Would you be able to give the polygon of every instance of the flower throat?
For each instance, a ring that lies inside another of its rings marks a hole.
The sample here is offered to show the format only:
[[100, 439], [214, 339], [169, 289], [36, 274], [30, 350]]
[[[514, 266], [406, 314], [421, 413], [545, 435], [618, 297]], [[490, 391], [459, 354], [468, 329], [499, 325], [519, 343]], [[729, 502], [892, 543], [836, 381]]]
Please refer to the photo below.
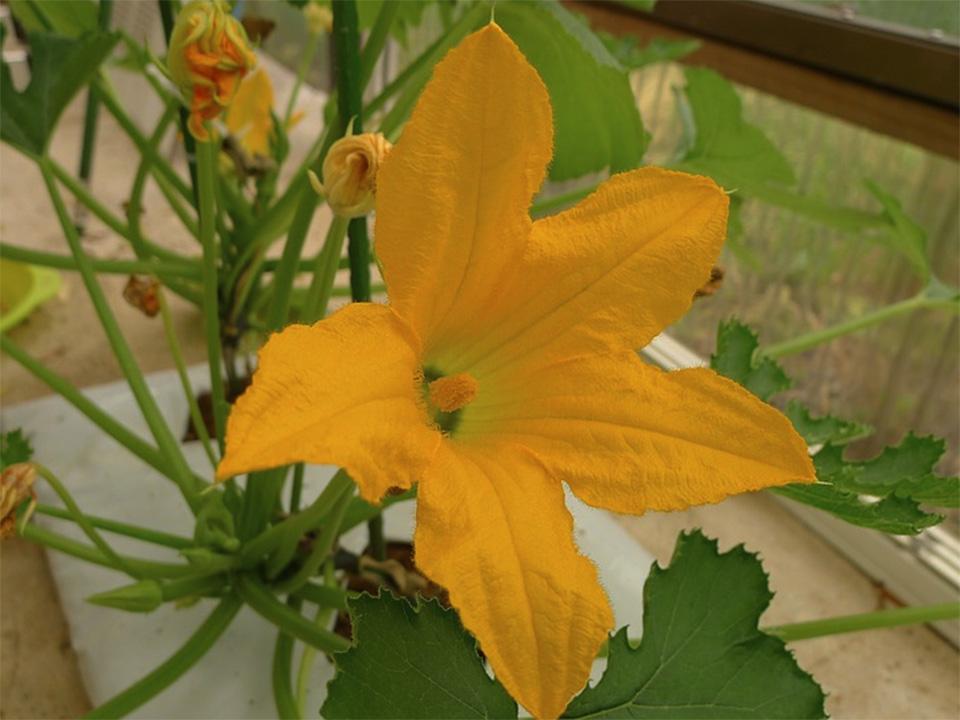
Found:
[[461, 410], [477, 396], [478, 384], [475, 378], [467, 372], [446, 376], [432, 368], [424, 368], [424, 393], [432, 419], [447, 435], [453, 433], [459, 423]]

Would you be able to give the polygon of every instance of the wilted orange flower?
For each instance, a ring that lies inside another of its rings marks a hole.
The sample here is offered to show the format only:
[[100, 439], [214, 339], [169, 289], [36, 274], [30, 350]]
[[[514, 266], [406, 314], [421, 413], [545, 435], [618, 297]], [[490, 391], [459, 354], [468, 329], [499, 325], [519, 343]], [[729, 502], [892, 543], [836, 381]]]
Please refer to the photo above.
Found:
[[27, 498], [31, 498], [31, 507], [27, 514], [32, 512], [33, 507], [36, 503], [36, 494], [32, 487], [36, 478], [36, 469], [31, 463], [16, 463], [5, 468], [0, 476], [0, 539], [8, 537], [14, 533], [16, 525], [16, 510]]
[[322, 184], [314, 172], [309, 171], [309, 179], [314, 191], [325, 197], [335, 215], [348, 218], [360, 217], [372, 211], [375, 205], [376, 182], [380, 167], [393, 145], [380, 133], [362, 133], [354, 136], [349, 129], [347, 135], [339, 139], [330, 148], [322, 165], [323, 179]]
[[537, 717], [556, 718], [586, 681], [596, 653], [614, 622], [594, 565], [578, 552], [564, 500], [563, 482], [589, 504], [627, 513], [681, 509], [749, 490], [815, 479], [805, 445], [783, 414], [707, 368], [668, 373], [645, 364], [635, 352], [686, 311], [717, 258], [725, 233], [728, 199], [710, 179], [650, 167], [614, 176], [577, 207], [533, 223], [528, 211], [552, 155], [552, 114], [546, 87], [510, 39], [493, 23], [467, 38], [441, 62], [378, 176], [375, 238], [391, 304], [354, 303], [312, 326], [294, 325], [269, 338], [252, 384], [232, 410], [219, 477], [301, 461], [343, 465], [369, 501], [378, 501], [390, 487], [417, 484], [416, 566], [443, 587], [507, 690]]
[[222, 0], [193, 0], [179, 12], [170, 42], [166, 64], [173, 80], [189, 95], [191, 112], [188, 128], [197, 140], [206, 141], [209, 137], [203, 123], [219, 116], [232, 100], [243, 77], [256, 63], [256, 57], [250, 48], [243, 26], [229, 14]]

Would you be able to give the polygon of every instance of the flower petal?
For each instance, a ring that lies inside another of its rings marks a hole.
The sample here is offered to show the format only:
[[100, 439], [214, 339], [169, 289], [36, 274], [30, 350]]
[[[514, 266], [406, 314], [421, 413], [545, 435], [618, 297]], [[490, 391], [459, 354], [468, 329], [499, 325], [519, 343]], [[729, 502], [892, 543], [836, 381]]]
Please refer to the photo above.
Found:
[[644, 363], [633, 352], [612, 355], [579, 357], [533, 371], [519, 372], [465, 409], [456, 436], [469, 440], [475, 434], [499, 436], [530, 448], [552, 474], [568, 483], [576, 494], [590, 504], [619, 512], [639, 514], [647, 510], [676, 510], [700, 504], [717, 502], [730, 495], [795, 482], [813, 482], [816, 476], [804, 442], [784, 415], [735, 383], [705, 368], [667, 373]]
[[468, 37], [437, 66], [397, 144], [386, 159], [377, 179], [376, 251], [382, 263], [391, 304], [424, 340], [427, 351], [452, 327], [468, 326], [476, 312], [487, 318], [486, 307], [495, 305], [503, 272], [520, 258], [532, 225], [527, 212], [532, 198], [541, 184], [552, 152], [552, 117], [547, 90], [534, 69], [499, 27], [491, 24]]
[[506, 306], [514, 308], [482, 337], [452, 354], [448, 372], [468, 370], [478, 379], [530, 354], [556, 359], [572, 355], [642, 347], [689, 308], [695, 291], [705, 283], [725, 238], [728, 200], [726, 195], [711, 179], [652, 167], [616, 175], [574, 208], [535, 223], [524, 261], [515, 276], [503, 279]]
[[594, 657], [614, 621], [593, 564], [579, 553], [572, 539], [572, 519], [565, 506], [561, 484], [546, 476], [542, 467], [524, 449], [508, 445], [474, 447], [446, 440], [419, 486], [415, 545], [417, 566], [446, 588], [466, 627], [476, 636], [500, 683], [536, 717], [557, 718], [571, 697], [585, 685]]
[[216, 473], [220, 480], [245, 472], [298, 462], [329, 463], [343, 466], [357, 483], [364, 498], [375, 503], [391, 486], [409, 488], [432, 459], [441, 437], [428, 421], [423, 407], [417, 336], [388, 307], [356, 302], [312, 326], [293, 325], [270, 337], [259, 353], [259, 365], [250, 388], [237, 401], [228, 419], [225, 454]]

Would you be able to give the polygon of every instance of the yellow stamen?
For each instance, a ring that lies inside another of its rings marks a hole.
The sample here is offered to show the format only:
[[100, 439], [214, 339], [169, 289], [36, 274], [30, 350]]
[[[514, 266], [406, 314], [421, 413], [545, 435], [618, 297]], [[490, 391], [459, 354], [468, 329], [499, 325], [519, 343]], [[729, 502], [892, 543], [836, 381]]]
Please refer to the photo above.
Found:
[[468, 373], [463, 372], [453, 375], [439, 378], [429, 383], [428, 389], [430, 402], [438, 409], [443, 412], [454, 412], [466, 406], [477, 396], [478, 384], [475, 378]]

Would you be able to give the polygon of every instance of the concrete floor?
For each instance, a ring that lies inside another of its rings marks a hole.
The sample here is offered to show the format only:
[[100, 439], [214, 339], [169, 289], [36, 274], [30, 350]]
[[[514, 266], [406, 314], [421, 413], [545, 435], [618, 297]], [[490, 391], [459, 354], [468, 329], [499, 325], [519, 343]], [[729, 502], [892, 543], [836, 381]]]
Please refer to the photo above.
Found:
[[[879, 588], [769, 497], [758, 493], [686, 512], [621, 519], [625, 526], [662, 561], [668, 560], [678, 531], [698, 526], [720, 541], [722, 550], [743, 541], [749, 550], [760, 551], [776, 596], [763, 623], [773, 624], [874, 610], [880, 605]], [[960, 718], [960, 657], [955, 649], [923, 626], [832, 637], [797, 643], [793, 648], [801, 665], [815, 676], [829, 694], [827, 709], [835, 718]], [[62, 615], [42, 550], [13, 539], [0, 545], [0, 678], [0, 718], [77, 717], [89, 708], [70, 647], [69, 632]], [[19, 344], [77, 385], [85, 386], [117, 379], [120, 375], [77, 276], [65, 273], [63, 292], [10, 334]], [[3, 241], [51, 251], [67, 252], [38, 173], [30, 161], [4, 146], [0, 150], [0, 229]], [[136, 152], [106, 116], [101, 129], [94, 189], [107, 206], [120, 213], [135, 169]], [[103, 279], [109, 299], [144, 371], [171, 367], [158, 320], [147, 320], [120, 299], [124, 276]], [[195, 252], [196, 246], [165, 208], [160, 192], [150, 187], [144, 220], [149, 236], [177, 249]], [[48, 393], [47, 388], [5, 357], [0, 360], [0, 400], [8, 405]], [[204, 360], [200, 314], [188, 305], [174, 301], [177, 330], [190, 363]], [[65, 117], [53, 148], [53, 155], [68, 167], [75, 167], [82, 107], [75, 103]], [[125, 242], [94, 222], [84, 244], [97, 257], [127, 257]], [[294, 143], [302, 148], [313, 129], [308, 119], [295, 130]]]

